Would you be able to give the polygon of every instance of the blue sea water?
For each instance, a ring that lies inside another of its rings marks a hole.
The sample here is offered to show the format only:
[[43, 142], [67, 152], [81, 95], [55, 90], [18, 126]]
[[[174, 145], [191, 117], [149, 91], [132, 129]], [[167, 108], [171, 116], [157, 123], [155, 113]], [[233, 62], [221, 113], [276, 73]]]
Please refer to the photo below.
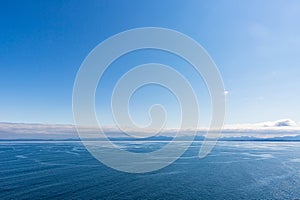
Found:
[[[182, 157], [166, 168], [154, 172], [143, 174], [129, 174], [113, 170], [102, 164], [91, 156], [80, 142], [0, 142], [0, 199], [300, 199], [300, 143], [294, 142], [220, 142], [206, 158], [200, 160], [197, 156], [202, 142], [195, 142]], [[124, 142], [120, 145], [132, 151], [141, 152], [161, 146], [161, 142], [145, 143]]]

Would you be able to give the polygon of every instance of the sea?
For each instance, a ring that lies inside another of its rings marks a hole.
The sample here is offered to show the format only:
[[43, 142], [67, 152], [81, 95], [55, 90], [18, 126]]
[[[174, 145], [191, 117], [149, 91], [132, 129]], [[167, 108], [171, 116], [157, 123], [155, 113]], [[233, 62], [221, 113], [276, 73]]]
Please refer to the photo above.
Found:
[[[248, 199], [300, 199], [300, 142], [272, 142], [250, 141], [220, 141], [208, 156], [202, 159], [197, 156], [201, 145], [201, 141], [193, 143], [183, 155], [173, 163], [166, 167], [157, 171], [140, 174], [134, 174], [117, 171], [108, 167], [97, 160], [88, 152], [80, 141], [2, 141], [0, 145], [0, 199], [113, 199]], [[118, 144], [130, 151], [142, 152], [161, 146], [161, 142], [156, 141], [150, 142], [132, 142], [126, 141]]]

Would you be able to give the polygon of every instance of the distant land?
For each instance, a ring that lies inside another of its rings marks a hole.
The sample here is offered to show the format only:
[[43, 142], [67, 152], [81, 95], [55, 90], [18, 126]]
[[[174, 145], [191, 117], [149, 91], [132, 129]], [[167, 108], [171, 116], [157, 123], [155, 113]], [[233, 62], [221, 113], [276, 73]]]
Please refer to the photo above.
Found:
[[[296, 135], [298, 136], [287, 136], [281, 137], [267, 138], [245, 137], [223, 137], [217, 140], [220, 141], [247, 141], [276, 142], [300, 142], [300, 135]], [[29, 139], [0, 139], [0, 141], [4, 142], [5, 141], [83, 141], [81, 140], [88, 141], [106, 141], [105, 139], [101, 138], [95, 138], [81, 139], [77, 138], [57, 139], [34, 139], [27, 138]], [[113, 138], [107, 138], [111, 141], [167, 141], [172, 141], [174, 137], [160, 136], [156, 136], [158, 137], [140, 138], [131, 138], [127, 137]], [[193, 141], [204, 141], [206, 137], [202, 136], [196, 136]], [[185, 137], [181, 137], [183, 138], [176, 139], [179, 141], [186, 141]]]

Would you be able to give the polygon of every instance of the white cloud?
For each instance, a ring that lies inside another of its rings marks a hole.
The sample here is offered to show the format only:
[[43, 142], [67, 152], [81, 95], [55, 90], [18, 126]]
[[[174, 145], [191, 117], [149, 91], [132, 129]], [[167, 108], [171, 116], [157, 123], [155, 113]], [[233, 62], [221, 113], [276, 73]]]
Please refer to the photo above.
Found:
[[265, 127], [293, 127], [297, 126], [297, 123], [294, 121], [290, 119], [282, 119], [284, 120], [280, 120], [272, 122], [266, 122], [262, 124]]
[[[74, 139], [79, 138], [77, 134], [76, 129], [74, 125], [52, 124], [40, 124], [18, 123], [12, 123], [2, 122], [0, 125], [0, 139], [70, 139], [70, 138]], [[300, 124], [290, 119], [283, 119], [283, 120], [263, 122], [262, 123], [244, 124], [233, 124], [225, 125], [222, 132], [224, 137], [240, 137], [244, 136], [255, 137], [260, 137], [264, 138], [269, 137], [294, 136], [300, 134]], [[107, 126], [102, 128], [109, 137], [122, 137], [127, 136], [120, 132], [119, 129], [113, 126]], [[86, 133], [86, 138], [94, 138], [98, 136], [96, 128], [90, 127], [81, 127]], [[168, 136], [174, 136], [177, 129], [166, 129], [159, 135]], [[197, 130], [199, 135], [204, 135], [209, 128], [203, 127]], [[186, 129], [182, 131], [187, 135], [188, 135], [194, 132], [195, 130]], [[145, 132], [140, 134], [146, 135], [153, 130], [145, 130]], [[128, 128], [128, 132], [133, 132], [136, 130]]]

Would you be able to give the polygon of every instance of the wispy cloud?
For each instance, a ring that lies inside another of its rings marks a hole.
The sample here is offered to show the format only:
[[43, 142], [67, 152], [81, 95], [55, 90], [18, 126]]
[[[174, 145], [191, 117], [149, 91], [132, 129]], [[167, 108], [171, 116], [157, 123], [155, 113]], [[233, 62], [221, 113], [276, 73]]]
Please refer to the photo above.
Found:
[[[76, 129], [75, 125], [61, 124], [46, 124], [14, 123], [0, 122], [0, 139], [79, 139]], [[290, 119], [283, 119], [283, 120], [263, 122], [262, 123], [246, 124], [237, 124], [225, 125], [222, 132], [224, 137], [250, 137], [269, 138], [273, 137], [294, 136], [300, 134], [300, 124]], [[103, 128], [105, 133], [110, 137], [122, 137], [126, 136], [117, 128], [113, 126], [107, 126]], [[91, 127], [80, 127], [86, 134], [86, 138], [98, 138], [98, 129]], [[175, 132], [179, 130], [176, 129], [165, 129], [158, 135], [163, 136], [174, 136]], [[209, 128], [203, 127], [197, 130], [197, 134], [204, 136]], [[186, 129], [182, 131], [188, 135], [195, 131], [195, 130]], [[145, 130], [143, 134], [148, 135], [146, 134], [154, 130]], [[127, 132], [134, 132], [134, 129], [128, 129]]]

